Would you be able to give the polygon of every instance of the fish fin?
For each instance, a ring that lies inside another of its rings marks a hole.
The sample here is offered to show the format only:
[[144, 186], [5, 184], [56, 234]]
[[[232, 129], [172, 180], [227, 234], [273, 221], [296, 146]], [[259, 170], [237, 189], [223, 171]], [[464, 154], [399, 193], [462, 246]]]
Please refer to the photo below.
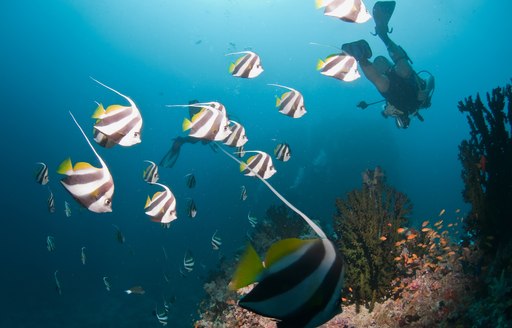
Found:
[[325, 5], [323, 0], [315, 0], [315, 5], [316, 9], [319, 9], [326, 6], [327, 5]]
[[274, 106], [279, 107], [281, 103], [281, 98], [280, 98], [276, 96], [276, 105]]
[[150, 195], [148, 195], [144, 209], [145, 208], [147, 208], [151, 202], [151, 198], [148, 196]]
[[230, 283], [229, 284], [229, 288], [232, 290], [236, 290], [240, 288], [244, 287], [256, 281], [261, 272], [264, 270], [261, 260], [255, 250], [250, 243], [242, 257]]
[[324, 67], [325, 63], [322, 59], [319, 59], [317, 63], [316, 68], [317, 70], [321, 70]]
[[247, 165], [245, 162], [241, 162], [240, 167], [240, 172], [244, 171], [246, 169]]
[[116, 105], [110, 105], [105, 111], [105, 113], [111, 113], [111, 112], [125, 108], [126, 108], [126, 106]]
[[233, 63], [231, 63], [228, 70], [230, 74], [232, 74], [234, 70], [235, 66], [235, 64]]
[[184, 118], [182, 125], [182, 130], [185, 131], [191, 128], [191, 124], [193, 123], [189, 120], [190, 119]]
[[98, 119], [103, 115], [105, 114], [105, 110], [102, 104], [100, 103], [99, 102], [98, 106], [92, 116], [92, 118]]
[[68, 175], [73, 169], [71, 158], [68, 158], [62, 162], [59, 166], [56, 173]]
[[308, 240], [304, 240], [296, 238], [290, 238], [288, 239], [280, 240], [271, 245], [269, 249], [266, 254], [265, 261], [265, 266], [268, 268], [281, 259], [307, 244], [311, 243], [315, 240], [310, 239]]
[[157, 192], [153, 195], [152, 200], [156, 199], [156, 197], [157, 197], [161, 194], [163, 193], [160, 191], [159, 191]]
[[130, 290], [126, 290], [124, 291], [128, 294], [131, 294], [133, 292]]
[[90, 164], [86, 162], [79, 162], [75, 164], [73, 169], [76, 171], [81, 170], [94, 168], [95, 170], [96, 168], [94, 167]]

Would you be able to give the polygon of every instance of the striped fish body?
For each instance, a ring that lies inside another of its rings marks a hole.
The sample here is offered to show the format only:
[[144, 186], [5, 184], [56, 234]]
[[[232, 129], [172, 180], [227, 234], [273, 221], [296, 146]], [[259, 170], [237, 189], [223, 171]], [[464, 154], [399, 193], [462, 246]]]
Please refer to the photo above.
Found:
[[192, 253], [190, 251], [186, 251], [183, 262], [184, 268], [187, 272], [189, 272], [193, 271], [193, 270], [195, 263]]
[[242, 125], [234, 121], [230, 120], [229, 123], [231, 124], [229, 128], [231, 132], [229, 136], [225, 139], [223, 141], [224, 144], [231, 147], [242, 147], [248, 140], [245, 129]]
[[285, 162], [289, 160], [291, 156], [291, 151], [289, 145], [286, 143], [280, 143], [282, 144], [278, 144], [274, 150], [274, 152], [276, 159], [280, 160]]
[[112, 212], [112, 199], [114, 191], [114, 183], [111, 175], [106, 165], [99, 168], [93, 167], [90, 163], [78, 162], [73, 166], [69, 158], [59, 165], [58, 173], [66, 175], [60, 182], [77, 202], [91, 211], [97, 213]]
[[148, 167], [143, 171], [143, 178], [146, 182], [151, 183], [155, 183], [158, 181], [159, 177], [158, 171], [158, 167], [154, 162], [147, 160], [144, 161], [150, 163]]
[[225, 113], [211, 106], [206, 106], [201, 109], [201, 111], [194, 115], [191, 120], [185, 118], [182, 125], [183, 131], [190, 130], [189, 136], [204, 140], [217, 141], [221, 141], [227, 138], [231, 132], [229, 126], [227, 117]]
[[195, 218], [195, 217], [197, 214], [197, 210], [195, 202], [191, 199], [188, 204], [187, 213], [188, 211], [188, 216], [191, 218]]
[[250, 51], [244, 51], [240, 52], [232, 53], [226, 55], [245, 54], [233, 63], [230, 64], [229, 69], [229, 73], [235, 77], [248, 78], [254, 78], [260, 75], [264, 70], [261, 65], [261, 61], [259, 56], [255, 53]]
[[116, 145], [116, 142], [113, 140], [115, 139], [109, 139], [109, 137], [102, 133], [98, 130], [94, 128], [93, 129], [93, 138], [96, 142], [96, 143], [102, 147], [106, 148], [110, 148]]
[[238, 158], [241, 158], [245, 156], [245, 150], [243, 146], [239, 146], [241, 147], [237, 147], [236, 153], [235, 153]]
[[36, 174], [35, 178], [36, 182], [42, 185], [46, 185], [49, 181], [48, 168], [46, 164], [42, 162], [39, 162], [35, 164], [37, 164], [41, 166], [36, 172]]
[[[262, 179], [267, 179], [277, 172], [273, 165], [272, 159], [267, 153], [259, 151], [255, 151], [257, 154], [249, 158], [246, 163], [242, 163], [239, 170], [247, 176], [255, 176], [256, 172]], [[246, 168], [249, 167], [250, 169]]]
[[247, 199], [247, 191], [245, 186], [243, 185], [241, 187], [241, 191], [240, 198], [243, 202], [244, 201]]
[[[256, 275], [258, 283], [252, 290], [239, 301], [240, 306], [255, 313], [280, 320], [279, 325], [287, 327], [316, 327], [324, 323], [340, 312], [341, 308], [341, 292], [343, 285], [344, 262], [341, 256], [332, 242], [326, 239], [301, 240], [293, 238], [279, 241], [272, 245], [268, 251], [264, 262], [265, 267], [255, 262], [248, 264], [259, 259], [253, 248], [254, 254], [248, 256], [246, 252], [229, 287], [238, 287], [240, 274], [245, 274], [245, 277]], [[244, 269], [248, 267], [256, 268], [255, 272], [247, 274]], [[252, 283], [246, 278], [241, 279], [245, 279], [244, 283]]]
[[53, 193], [50, 190], [49, 193], [49, 197], [47, 201], [48, 210], [50, 213], [54, 213], [56, 209], [55, 206], [55, 201]]
[[324, 11], [324, 15], [329, 16], [335, 17], [347, 22], [358, 23], [363, 23], [369, 20], [371, 17], [362, 0], [319, 0], [319, 5], [317, 4], [318, 7], [325, 7]]
[[318, 60], [317, 68], [322, 75], [329, 76], [343, 81], [350, 82], [360, 78], [360, 74], [357, 67], [357, 62], [354, 57], [347, 55], [343, 54], [329, 55], [325, 60]]
[[158, 183], [153, 183], [164, 188], [164, 192], [156, 192], [151, 199], [148, 195], [147, 201], [145, 207], [145, 213], [151, 217], [152, 222], [159, 222], [163, 224], [163, 225], [167, 225], [171, 222], [177, 219], [176, 210], [176, 200], [173, 194], [170, 189], [166, 186]]
[[214, 231], [216, 232], [212, 235], [211, 242], [212, 248], [215, 250], [219, 250], [222, 243], [221, 238], [217, 235], [217, 231]]
[[276, 105], [279, 109], [279, 112], [290, 117], [295, 118], [299, 118], [303, 116], [307, 112], [305, 108], [304, 99], [301, 93], [294, 89], [289, 87], [276, 84], [270, 84], [270, 85], [288, 89], [289, 91], [282, 94], [281, 98], [276, 97]]
[[191, 173], [186, 175], [186, 184], [188, 188], [194, 188], [196, 184], [196, 179], [194, 175], [194, 174]]
[[[96, 111], [92, 117], [97, 119], [93, 129], [99, 131], [102, 135], [102, 137], [107, 139], [106, 145], [113, 143], [123, 146], [131, 146], [140, 143], [141, 141], [142, 118], [137, 106], [130, 106], [112, 105], [105, 109], [100, 103]], [[97, 142], [100, 137], [94, 137]]]

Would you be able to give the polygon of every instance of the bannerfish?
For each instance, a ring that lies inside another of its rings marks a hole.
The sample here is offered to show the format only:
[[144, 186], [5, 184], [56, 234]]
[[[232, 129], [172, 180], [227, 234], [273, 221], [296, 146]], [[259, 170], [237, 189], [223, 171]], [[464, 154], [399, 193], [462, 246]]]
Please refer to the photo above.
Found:
[[85, 139], [101, 164], [101, 168], [97, 168], [86, 162], [78, 162], [73, 166], [70, 157], [60, 164], [57, 172], [67, 176], [59, 181], [77, 202], [91, 211], [97, 213], [112, 212], [112, 199], [114, 191], [114, 181], [107, 166], [103, 160], [98, 154], [88, 139], [81, 127], [76, 120], [70, 111], [71, 116], [83, 135]]
[[58, 271], [57, 269], [54, 273], [54, 275], [55, 287], [58, 294], [60, 295], [62, 294], [62, 290], [61, 287], [60, 282], [57, 276]]
[[245, 150], [243, 146], [239, 146], [241, 147], [237, 147], [237, 149], [235, 153], [237, 156], [237, 157], [241, 158], [245, 156]]
[[211, 239], [211, 244], [213, 249], [215, 250], [219, 250], [222, 243], [221, 239], [217, 234], [218, 231], [216, 230], [212, 236]]
[[46, 241], [47, 246], [47, 250], [50, 252], [54, 251], [56, 247], [55, 246], [55, 241], [53, 236], [47, 236]]
[[148, 160], [144, 160], [144, 162], [150, 163], [148, 167], [143, 171], [143, 178], [146, 182], [151, 183], [155, 183], [158, 181], [159, 177], [158, 170], [158, 166], [153, 162]]
[[319, 70], [322, 75], [329, 76], [346, 82], [350, 82], [360, 78], [360, 74], [357, 66], [357, 62], [355, 58], [343, 53], [338, 54], [334, 54], [329, 56], [324, 60], [320, 59], [317, 64], [317, 70]]
[[81, 261], [84, 266], [86, 263], [86, 256], [85, 251], [86, 247], [82, 247], [81, 250]]
[[194, 219], [197, 214], [197, 210], [196, 205], [193, 199], [190, 199], [187, 206], [187, 212], [189, 217]]
[[226, 56], [231, 55], [236, 55], [243, 54], [245, 55], [239, 58], [234, 62], [230, 64], [229, 69], [229, 73], [235, 77], [248, 78], [254, 78], [260, 75], [264, 70], [261, 64], [260, 57], [255, 53], [251, 51], [240, 51], [226, 54]]
[[325, 7], [324, 11], [324, 15], [338, 18], [346, 22], [357, 23], [363, 23], [369, 20], [371, 17], [362, 0], [316, 0], [316, 7], [321, 8]]
[[249, 211], [248, 216], [248, 220], [250, 225], [254, 228], [257, 224], [258, 220], [257, 217], [251, 216]]
[[229, 121], [230, 125], [229, 128], [231, 132], [227, 138], [223, 140], [223, 143], [228, 146], [233, 147], [242, 147], [248, 140], [245, 129], [241, 124], [236, 122], [232, 120]]
[[[129, 102], [130, 106], [113, 105], [109, 106], [105, 109], [102, 104], [98, 104], [98, 106], [92, 117], [97, 119], [93, 129], [100, 132], [95, 134], [95, 139], [97, 143], [105, 147], [110, 146], [114, 143], [123, 146], [131, 146], [141, 142], [142, 117], [139, 110], [133, 100], [125, 95], [91, 77], [91, 79], [106, 88], [114, 92], [124, 98]], [[104, 136], [110, 143], [102, 142]]]
[[67, 218], [71, 217], [71, 208], [68, 202], [66, 200], [64, 203], [64, 208], [65, 206], [64, 211]]
[[184, 131], [190, 130], [189, 136], [200, 139], [214, 141], [221, 141], [228, 137], [231, 132], [229, 125], [225, 107], [221, 104], [217, 102], [212, 102], [208, 103], [193, 103], [186, 105], [166, 105], [166, 107], [195, 107], [201, 109], [193, 115], [190, 119], [184, 118], [182, 125], [183, 132]]
[[55, 201], [54, 196], [51, 190], [49, 188], [49, 196], [47, 200], [47, 204], [48, 210], [50, 213], [54, 213], [56, 209], [55, 208]]
[[111, 285], [109, 281], [109, 278], [106, 276], [104, 276], [103, 279], [104, 284], [107, 291], [110, 291], [111, 289]]
[[176, 200], [173, 194], [170, 189], [166, 186], [162, 184], [158, 183], [152, 183], [161, 187], [165, 190], [161, 191], [155, 193], [152, 198], [148, 197], [144, 208], [147, 215], [150, 216], [152, 221], [161, 223], [164, 227], [169, 228], [171, 222], [177, 219], [176, 210]]
[[135, 286], [131, 288], [124, 291], [128, 294], [136, 294], [141, 295], [145, 294], [145, 290], [140, 286]]
[[[251, 290], [239, 300], [238, 305], [260, 315], [277, 319], [279, 327], [317, 327], [329, 320], [341, 311], [341, 294], [343, 286], [345, 266], [343, 256], [339, 252], [334, 243], [328, 239], [326, 234], [319, 226], [287, 200], [271, 185], [255, 171], [249, 168], [256, 177], [263, 183], [281, 200], [310, 226], [319, 238], [304, 240], [293, 238], [281, 240], [271, 245], [263, 263], [250, 243], [241, 260], [229, 285], [230, 289], [235, 290], [249, 285], [258, 282]], [[223, 149], [219, 147], [226, 155], [240, 164], [242, 164], [238, 159]]]
[[38, 183], [42, 185], [46, 185], [49, 181], [49, 179], [48, 168], [46, 164], [42, 162], [37, 162], [36, 164], [40, 165], [39, 169], [36, 171], [35, 180]]
[[279, 112], [287, 116], [294, 118], [299, 118], [303, 116], [306, 112], [303, 95], [298, 91], [292, 88], [285, 86], [277, 84], [267, 84], [269, 85], [287, 89], [288, 91], [281, 95], [281, 97], [276, 97], [276, 105], [279, 109]]
[[188, 173], [190, 174], [185, 175], [186, 180], [186, 184], [188, 188], [194, 188], [196, 184], [196, 179], [193, 173]]
[[241, 187], [241, 191], [240, 198], [243, 202], [244, 201], [247, 199], [247, 190], [245, 186], [243, 185]]
[[277, 145], [274, 150], [274, 154], [276, 158], [277, 159], [285, 162], [289, 160], [291, 156], [291, 151], [289, 145], [286, 143], [281, 143]]
[[185, 253], [184, 257], [183, 262], [184, 269], [188, 272], [194, 271], [193, 270], [195, 263], [192, 253], [188, 250]]
[[257, 154], [252, 156], [248, 159], [246, 163], [240, 161], [240, 171], [247, 176], [253, 176], [258, 175], [264, 179], [267, 179], [277, 172], [273, 165], [272, 159], [267, 153], [260, 151], [249, 151]]
[[125, 238], [122, 232], [118, 226], [113, 224], [112, 225], [116, 231], [115, 235], [116, 239], [119, 243], [124, 244], [125, 242]]

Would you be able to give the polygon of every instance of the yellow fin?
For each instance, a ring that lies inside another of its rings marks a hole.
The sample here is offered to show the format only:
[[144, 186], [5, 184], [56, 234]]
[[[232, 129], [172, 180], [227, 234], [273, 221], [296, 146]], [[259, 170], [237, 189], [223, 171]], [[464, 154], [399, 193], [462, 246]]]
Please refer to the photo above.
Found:
[[92, 169], [90, 168], [97, 169], [94, 167], [90, 164], [86, 162], [79, 162], [75, 164], [73, 169], [76, 171], [81, 170], [88, 169]]
[[96, 109], [92, 116], [92, 118], [98, 119], [103, 115], [105, 114], [105, 110], [102, 104], [100, 103]]
[[184, 118], [182, 125], [182, 130], [185, 131], [191, 128], [191, 124], [193, 123], [189, 120], [190, 119]]
[[233, 73], [235, 66], [235, 64], [233, 63], [231, 63], [228, 70], [230, 74]]
[[117, 105], [112, 105], [108, 106], [108, 107], [105, 112], [107, 113], [111, 113], [110, 112], [126, 108], [125, 106]]
[[317, 70], [321, 70], [324, 67], [325, 63], [322, 59], [319, 59], [317, 63], [316, 68]]
[[72, 163], [70, 158], [68, 158], [62, 162], [59, 166], [56, 173], [68, 175], [69, 171], [72, 171], [73, 169]]
[[157, 197], [163, 192], [159, 191], [157, 192], [153, 195], [152, 200], [156, 199], [156, 197]]
[[276, 96], [276, 105], [274, 106], [279, 107], [280, 106], [281, 100], [280, 98]]
[[244, 171], [246, 169], [247, 165], [245, 162], [241, 162], [240, 167], [240, 172]]
[[250, 243], [242, 257], [230, 283], [229, 284], [229, 288], [232, 290], [236, 290], [240, 288], [244, 287], [256, 281], [261, 273], [264, 269], [261, 260], [253, 247]]
[[315, 0], [315, 5], [316, 9], [318, 9], [324, 7], [323, 0]]
[[146, 209], [149, 205], [151, 201], [150, 197], [148, 195], [144, 209], [145, 207]]
[[294, 252], [305, 245], [311, 243], [315, 241], [315, 239], [304, 240], [296, 238], [290, 238], [288, 239], [280, 240], [271, 245], [266, 255], [265, 260], [265, 266], [268, 268], [273, 264], [277, 262], [284, 257]]

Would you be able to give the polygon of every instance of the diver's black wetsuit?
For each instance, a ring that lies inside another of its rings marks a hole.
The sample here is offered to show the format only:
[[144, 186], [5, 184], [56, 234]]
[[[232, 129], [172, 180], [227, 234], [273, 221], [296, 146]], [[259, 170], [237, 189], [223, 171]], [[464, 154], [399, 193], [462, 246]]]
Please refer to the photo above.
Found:
[[410, 115], [416, 112], [422, 103], [418, 99], [418, 94], [419, 86], [415, 74], [411, 74], [410, 78], [404, 79], [398, 75], [392, 67], [385, 74], [390, 81], [389, 88], [386, 92], [381, 93], [386, 100], [397, 109], [401, 111], [406, 115]]

